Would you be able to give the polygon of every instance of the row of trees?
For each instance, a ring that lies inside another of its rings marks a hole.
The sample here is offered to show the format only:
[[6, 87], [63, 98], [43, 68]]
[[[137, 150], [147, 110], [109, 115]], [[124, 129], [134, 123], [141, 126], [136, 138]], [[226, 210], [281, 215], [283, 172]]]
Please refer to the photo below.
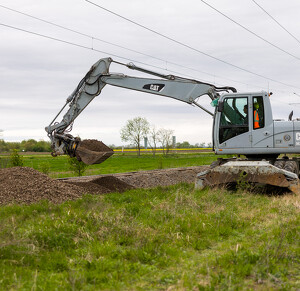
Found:
[[[122, 128], [120, 133], [122, 141], [129, 142], [135, 146], [139, 155], [142, 147], [141, 144], [146, 137], [149, 148], [151, 148], [154, 154], [160, 143], [162, 149], [164, 153], [168, 152], [172, 145], [176, 148], [183, 148], [202, 147], [206, 147], [205, 143], [199, 143], [195, 145], [188, 144], [190, 143], [186, 141], [182, 143], [176, 143], [176, 145], [173, 145], [173, 138], [174, 130], [162, 128], [158, 129], [154, 126], [149, 123], [146, 118], [138, 117], [127, 121], [126, 125]], [[211, 147], [211, 143], [206, 146]]]
[[146, 118], [137, 117], [127, 121], [126, 125], [122, 128], [120, 133], [122, 141], [131, 143], [137, 148], [138, 155], [140, 155], [141, 146], [141, 142], [146, 138], [149, 146], [153, 151], [154, 155], [158, 143], [160, 143], [163, 149], [169, 150], [171, 146], [172, 142], [172, 138], [174, 131], [169, 129], [163, 129], [165, 128], [158, 129], [154, 126], [150, 125]]
[[25, 140], [21, 142], [4, 142], [6, 141], [0, 139], [0, 152], [8, 152], [14, 150], [12, 149], [17, 149], [18, 151], [35, 152], [50, 152], [51, 150], [50, 142], [42, 141], [37, 141], [33, 139]]

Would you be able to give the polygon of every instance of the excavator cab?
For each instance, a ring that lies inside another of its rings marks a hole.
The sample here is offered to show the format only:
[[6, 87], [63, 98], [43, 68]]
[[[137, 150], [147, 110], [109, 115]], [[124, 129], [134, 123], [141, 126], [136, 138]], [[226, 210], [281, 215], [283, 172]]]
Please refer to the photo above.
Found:
[[[269, 98], [265, 92], [259, 94], [255, 93], [244, 94], [226, 94], [221, 97], [215, 114], [214, 131], [214, 143], [217, 154], [243, 154], [251, 154], [254, 148], [258, 147], [261, 148], [270, 147], [273, 142], [272, 136], [273, 130], [273, 124], [272, 111], [267, 109], [270, 108]], [[268, 129], [265, 131], [262, 129]]]

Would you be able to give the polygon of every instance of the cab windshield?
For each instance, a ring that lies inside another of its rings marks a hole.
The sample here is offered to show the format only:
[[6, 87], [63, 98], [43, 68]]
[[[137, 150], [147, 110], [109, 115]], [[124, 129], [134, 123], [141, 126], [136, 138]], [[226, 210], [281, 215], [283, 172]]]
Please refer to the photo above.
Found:
[[231, 97], [224, 99], [224, 106], [221, 115], [219, 131], [219, 142], [222, 143], [227, 140], [231, 138], [246, 132], [249, 131], [248, 118], [248, 97], [240, 97], [236, 98]]

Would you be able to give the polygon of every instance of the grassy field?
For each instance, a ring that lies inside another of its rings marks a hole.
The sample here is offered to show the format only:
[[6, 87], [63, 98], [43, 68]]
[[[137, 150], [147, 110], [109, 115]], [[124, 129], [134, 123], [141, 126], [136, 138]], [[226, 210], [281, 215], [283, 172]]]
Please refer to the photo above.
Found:
[[[14, 205], [0, 206], [0, 290], [300, 290], [300, 195], [289, 194], [274, 196], [255, 194], [239, 189], [235, 193], [222, 190], [195, 190], [193, 185], [180, 184], [163, 188], [130, 190], [124, 193], [112, 193], [104, 195], [87, 195], [76, 201], [69, 201], [59, 205], [50, 204], [46, 201], [31, 205]], [[211, 153], [189, 153], [153, 157], [144, 153], [140, 158], [133, 154], [117, 154], [102, 164], [91, 166], [88, 170], [88, 174], [120, 172], [209, 164], [217, 158]], [[49, 165], [51, 177], [72, 176], [68, 169], [66, 157], [53, 158], [49, 156], [24, 156], [25, 165], [40, 170], [44, 164]]]
[[241, 190], [235, 192], [204, 190], [194, 190], [192, 185], [182, 184], [176, 186], [146, 190], [131, 190], [122, 194], [114, 193], [101, 196], [86, 196], [82, 199], [58, 205], [52, 205], [45, 202], [28, 206], [0, 206], [0, 290], [253, 290], [300, 290], [300, 249], [299, 216], [300, 202], [299, 195], [270, 196], [246, 193]]
[[[154, 156], [151, 154], [143, 153], [139, 158], [136, 154], [125, 153], [127, 154], [115, 153], [114, 155], [101, 164], [89, 166], [86, 171], [86, 175], [106, 174], [145, 170], [182, 167], [205, 165], [209, 164], [218, 158], [212, 153], [188, 153], [172, 154], [165, 156], [161, 154], [157, 154]], [[41, 171], [44, 166], [48, 167], [50, 172], [50, 176], [54, 178], [58, 178], [74, 176], [74, 175], [69, 169], [67, 158], [66, 156], [53, 157], [50, 155], [33, 155], [27, 156], [27, 155], [23, 157], [24, 159], [24, 165]]]

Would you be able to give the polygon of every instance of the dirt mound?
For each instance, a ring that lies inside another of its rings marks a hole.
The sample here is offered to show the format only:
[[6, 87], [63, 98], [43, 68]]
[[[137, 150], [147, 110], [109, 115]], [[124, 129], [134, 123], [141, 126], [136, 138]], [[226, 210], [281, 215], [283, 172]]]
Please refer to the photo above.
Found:
[[92, 179], [88, 181], [70, 181], [66, 180], [66, 183], [73, 184], [75, 185], [83, 188], [85, 193], [96, 194], [103, 194], [113, 192], [119, 192], [121, 193], [125, 191], [130, 189], [134, 189], [135, 187], [113, 176], [105, 176], [93, 179]]
[[54, 180], [50, 178], [46, 175], [31, 168], [23, 167], [14, 167], [12, 168], [0, 169], [0, 204], [7, 204], [13, 202], [30, 204], [42, 200], [46, 199], [54, 203], [61, 203], [67, 200], [72, 200], [80, 197], [83, 189], [74, 185], [69, 185], [60, 181]]
[[197, 174], [207, 169], [207, 166], [194, 166], [196, 167], [183, 168], [156, 170], [136, 172], [130, 173], [118, 174], [117, 177], [124, 182], [129, 184], [137, 188], [151, 188], [159, 186], [167, 186], [176, 184], [184, 182], [187, 183], [194, 183]]
[[106, 152], [113, 151], [112, 149], [107, 146], [102, 142], [95, 139], [85, 139], [80, 142], [80, 147], [83, 147], [89, 150], [93, 151], [102, 152]]
[[182, 168], [136, 172], [97, 176], [70, 178], [62, 180], [55, 180], [31, 168], [23, 167], [17, 167], [4, 169], [0, 169], [0, 204], [7, 204], [12, 202], [29, 204], [43, 200], [48, 200], [53, 203], [61, 203], [68, 200], [73, 200], [79, 198], [84, 194], [104, 194], [112, 192], [123, 192], [130, 189], [139, 188], [150, 188], [160, 186], [166, 186], [182, 182], [193, 183], [197, 173], [198, 173], [208, 168], [205, 166], [198, 167]]
[[113, 176], [104, 176], [90, 181], [95, 184], [100, 185], [114, 192], [123, 192], [127, 190], [135, 188], [131, 185]]
[[79, 187], [81, 187], [81, 189], [84, 193], [89, 194], [103, 194], [112, 192], [109, 189], [95, 183], [91, 182], [81, 182], [83, 181], [73, 182], [65, 181], [65, 183], [78, 186]]

